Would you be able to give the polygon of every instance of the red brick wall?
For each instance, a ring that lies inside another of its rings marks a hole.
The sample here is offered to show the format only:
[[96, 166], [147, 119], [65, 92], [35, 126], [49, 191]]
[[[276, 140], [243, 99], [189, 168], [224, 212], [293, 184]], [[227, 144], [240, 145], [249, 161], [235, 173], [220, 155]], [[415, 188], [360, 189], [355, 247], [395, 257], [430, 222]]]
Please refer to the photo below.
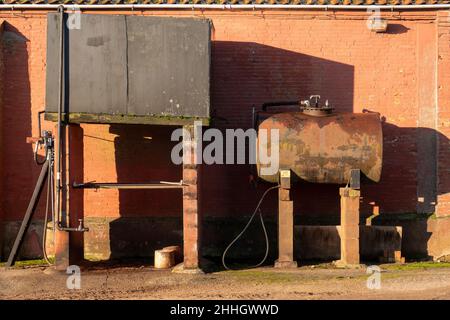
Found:
[[[418, 159], [417, 146], [419, 68], [422, 62], [417, 54], [420, 41], [424, 41], [418, 34], [419, 25], [433, 24], [439, 54], [438, 65], [439, 195], [439, 208], [442, 215], [448, 213], [450, 207], [449, 142], [450, 91], [448, 87], [450, 73], [449, 28], [445, 12], [436, 23], [436, 12], [424, 12], [386, 13], [390, 23], [389, 33], [375, 34], [367, 29], [365, 23], [366, 14], [358, 12], [256, 11], [169, 11], [146, 11], [141, 14], [203, 15], [213, 20], [212, 73], [212, 104], [218, 118], [215, 125], [220, 128], [251, 126], [251, 105], [258, 105], [266, 101], [303, 98], [311, 94], [320, 94], [334, 105], [338, 111], [360, 112], [364, 109], [380, 112], [387, 122], [384, 127], [385, 159], [381, 183], [363, 188], [365, 216], [370, 214], [372, 203], [380, 207], [382, 213], [415, 212], [417, 207], [417, 167]], [[32, 147], [24, 142], [26, 137], [37, 134], [36, 113], [44, 107], [45, 81], [46, 18], [43, 13], [29, 12], [14, 16], [8, 12], [0, 12], [0, 18], [7, 20], [11, 32], [19, 37], [7, 45], [5, 60], [5, 93], [2, 132], [4, 139], [4, 171], [2, 180], [7, 187], [1, 195], [7, 220], [19, 220], [24, 212], [39, 170], [32, 162]], [[102, 125], [83, 125], [85, 136], [84, 154], [85, 158], [84, 177], [86, 181], [113, 181], [174, 180], [182, 178], [180, 169], [169, 164], [171, 145], [166, 142], [171, 131], [166, 128], [126, 127]], [[86, 217], [150, 216], [181, 216], [181, 191], [154, 191], [124, 192], [102, 191], [86, 191], [84, 208]], [[237, 165], [233, 166], [210, 166], [205, 168], [204, 211], [207, 216], [228, 216], [249, 214], [258, 199], [248, 182], [249, 166]], [[305, 217], [323, 217], [338, 212], [338, 190], [336, 186], [316, 185], [301, 185], [296, 192], [296, 212]], [[275, 213], [275, 197], [268, 201], [267, 212]]]
[[450, 12], [440, 12], [438, 20], [438, 46], [439, 50], [438, 55], [438, 105], [439, 103], [437, 128], [440, 134], [438, 154], [438, 170], [439, 174], [438, 183], [438, 216], [450, 215], [450, 139], [449, 141], [450, 133], [450, 64]]
[[[4, 71], [3, 76], [3, 88], [4, 92], [2, 113], [1, 134], [3, 138], [2, 149], [2, 159], [3, 169], [2, 182], [4, 187], [2, 191], [2, 201], [4, 213], [6, 220], [17, 220], [21, 218], [25, 211], [39, 172], [33, 164], [32, 149], [31, 145], [27, 145], [25, 139], [32, 134], [32, 127], [38, 126], [34, 120], [36, 112], [42, 108], [45, 84], [45, 57], [42, 53], [45, 48], [45, 35], [37, 30], [45, 25], [43, 19], [25, 20], [20, 23], [16, 23], [19, 19], [8, 19], [12, 16], [7, 15], [4, 19], [4, 30], [2, 39]], [[31, 41], [34, 37], [39, 40]], [[36, 128], [33, 133], [37, 134]]]

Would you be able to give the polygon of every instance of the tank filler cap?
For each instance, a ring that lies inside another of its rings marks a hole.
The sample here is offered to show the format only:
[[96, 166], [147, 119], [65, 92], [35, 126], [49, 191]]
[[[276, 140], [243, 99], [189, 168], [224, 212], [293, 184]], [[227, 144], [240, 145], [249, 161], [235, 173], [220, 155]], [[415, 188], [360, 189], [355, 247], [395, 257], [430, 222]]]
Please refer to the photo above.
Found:
[[309, 99], [308, 100], [304, 100], [300, 102], [300, 106], [303, 113], [308, 115], [315, 116], [324, 116], [328, 115], [332, 113], [333, 109], [329, 104], [328, 100], [326, 100], [325, 104], [321, 106], [320, 103], [320, 95], [311, 95]]

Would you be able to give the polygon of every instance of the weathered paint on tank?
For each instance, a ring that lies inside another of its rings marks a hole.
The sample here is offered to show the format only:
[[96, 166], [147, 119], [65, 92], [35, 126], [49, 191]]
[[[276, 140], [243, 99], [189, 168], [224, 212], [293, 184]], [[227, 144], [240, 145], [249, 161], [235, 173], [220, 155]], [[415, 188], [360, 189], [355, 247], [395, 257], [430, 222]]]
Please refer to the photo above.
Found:
[[[345, 184], [349, 181], [351, 169], [359, 169], [366, 177], [375, 182], [380, 180], [382, 165], [382, 145], [383, 141], [380, 117], [378, 113], [335, 113], [322, 117], [318, 117], [307, 115], [301, 112], [274, 113], [259, 124], [258, 137], [261, 129], [267, 129], [268, 139], [267, 153], [271, 154], [270, 143], [271, 129], [279, 129], [279, 169], [290, 169], [296, 177], [309, 182], [318, 183]], [[278, 174], [268, 175], [261, 175], [260, 167], [269, 166], [257, 162], [258, 175], [266, 181], [274, 183], [278, 182]]]

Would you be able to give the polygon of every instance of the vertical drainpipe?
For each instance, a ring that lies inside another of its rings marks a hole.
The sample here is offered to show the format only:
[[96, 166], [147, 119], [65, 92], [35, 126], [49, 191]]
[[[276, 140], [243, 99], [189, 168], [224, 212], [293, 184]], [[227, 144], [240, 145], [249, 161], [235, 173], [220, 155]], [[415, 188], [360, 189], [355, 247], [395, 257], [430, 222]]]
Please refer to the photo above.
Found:
[[4, 74], [3, 51], [3, 20], [0, 24], [0, 261], [4, 260], [3, 257], [3, 246], [4, 228], [3, 219], [4, 215], [3, 208], [3, 164], [3, 147], [2, 134], [3, 120], [2, 116], [3, 108], [3, 85], [4, 81], [3, 80]]
[[63, 132], [62, 114], [64, 106], [64, 92], [65, 88], [64, 83], [64, 18], [64, 6], [60, 6], [58, 10], [60, 14], [59, 19], [60, 36], [59, 49], [59, 76], [58, 99], [58, 109], [57, 132], [57, 153], [55, 158], [56, 172], [56, 179], [55, 183], [56, 191], [56, 204], [55, 204], [57, 223], [58, 228], [61, 221], [62, 213], [61, 196], [62, 188], [62, 173], [61, 169], [62, 153], [62, 149], [64, 146], [63, 139], [64, 141]]

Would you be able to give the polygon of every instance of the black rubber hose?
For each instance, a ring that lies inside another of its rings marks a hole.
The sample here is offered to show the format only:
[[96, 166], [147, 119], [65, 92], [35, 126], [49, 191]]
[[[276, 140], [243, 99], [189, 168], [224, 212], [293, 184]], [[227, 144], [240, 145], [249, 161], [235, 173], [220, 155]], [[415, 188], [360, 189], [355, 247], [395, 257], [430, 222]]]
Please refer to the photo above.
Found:
[[266, 245], [266, 250], [264, 258], [256, 265], [247, 267], [247, 269], [260, 267], [264, 263], [267, 258], [269, 250], [269, 241], [262, 214], [260, 207], [265, 197], [271, 190], [278, 189], [279, 185], [268, 188], [265, 192], [264, 192], [259, 201], [254, 211], [243, 230], [237, 235], [227, 247], [224, 252], [222, 256], [222, 264], [226, 270], [238, 270], [236, 269], [232, 269], [227, 266], [225, 262], [225, 258], [228, 251], [233, 245], [246, 231], [250, 225], [258, 211], [260, 214], [260, 219], [264, 233], [265, 237]]
[[[40, 147], [41, 143], [39, 140], [36, 143], [35, 148], [33, 154], [35, 163], [38, 165], [42, 165], [44, 164], [46, 160], [42, 161], [39, 161], [38, 156], [38, 151]], [[47, 149], [46, 152], [47, 154]]]

